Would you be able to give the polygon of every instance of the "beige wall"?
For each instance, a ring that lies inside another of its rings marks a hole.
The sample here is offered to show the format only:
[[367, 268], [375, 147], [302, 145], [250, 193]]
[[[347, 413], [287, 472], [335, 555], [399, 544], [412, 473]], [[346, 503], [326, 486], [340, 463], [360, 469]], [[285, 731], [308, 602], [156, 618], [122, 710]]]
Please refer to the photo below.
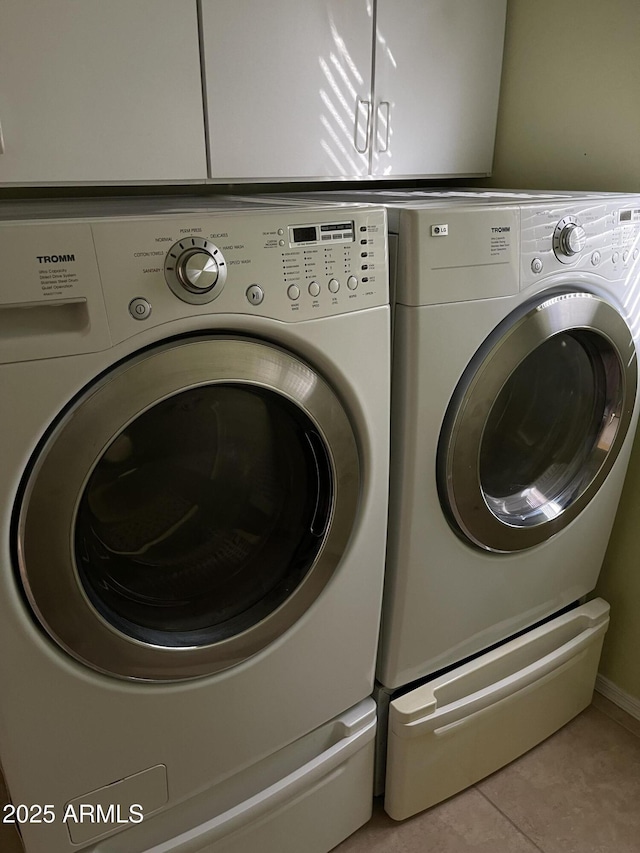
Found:
[[596, 592], [611, 604], [611, 624], [605, 640], [600, 668], [601, 673], [626, 693], [640, 701], [640, 440], [637, 440], [631, 459], [626, 481], [611, 539]]
[[492, 185], [517, 188], [640, 191], [640, 0], [508, 0], [508, 10], [505, 55]]
[[[640, 0], [509, 0], [503, 76], [492, 185], [514, 188], [602, 190], [640, 192]], [[640, 437], [632, 459], [617, 519], [597, 590], [612, 606], [611, 623], [603, 651], [601, 673], [627, 694], [640, 701]]]

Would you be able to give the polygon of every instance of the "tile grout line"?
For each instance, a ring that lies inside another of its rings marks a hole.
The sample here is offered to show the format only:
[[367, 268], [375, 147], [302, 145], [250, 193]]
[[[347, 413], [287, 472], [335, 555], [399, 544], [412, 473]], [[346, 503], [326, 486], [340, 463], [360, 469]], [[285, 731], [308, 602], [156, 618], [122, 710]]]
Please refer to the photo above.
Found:
[[545, 853], [547, 852], [534, 841], [516, 824], [512, 818], [508, 815], [486, 794], [476, 785], [472, 787], [497, 811], [503, 816], [514, 829], [541, 853]]

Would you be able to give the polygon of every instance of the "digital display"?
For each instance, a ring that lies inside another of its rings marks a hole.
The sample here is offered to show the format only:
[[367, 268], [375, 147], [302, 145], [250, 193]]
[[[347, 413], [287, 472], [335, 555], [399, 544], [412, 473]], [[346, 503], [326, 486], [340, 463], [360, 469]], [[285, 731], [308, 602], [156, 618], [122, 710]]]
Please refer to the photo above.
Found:
[[353, 231], [353, 222], [347, 222], [343, 223], [333, 223], [320, 226], [321, 231]]
[[329, 242], [339, 241], [343, 243], [354, 241], [355, 227], [354, 221], [346, 221], [342, 221], [303, 226], [289, 226], [289, 241], [291, 246], [321, 244], [325, 245]]
[[625, 211], [621, 211], [620, 214], [620, 221], [631, 221], [631, 210], [627, 210]]
[[295, 227], [292, 229], [293, 237], [293, 243], [309, 242], [317, 240], [316, 226], [308, 226], [306, 227]]

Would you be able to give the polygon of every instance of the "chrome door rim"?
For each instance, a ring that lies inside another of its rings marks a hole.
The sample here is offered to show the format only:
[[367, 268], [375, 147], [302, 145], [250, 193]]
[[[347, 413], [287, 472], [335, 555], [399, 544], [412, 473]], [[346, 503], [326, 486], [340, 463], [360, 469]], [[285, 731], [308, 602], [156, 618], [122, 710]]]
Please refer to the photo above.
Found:
[[[566, 291], [531, 304], [517, 319], [507, 318], [508, 328], [499, 327], [478, 353], [461, 378], [446, 415], [438, 448], [438, 486], [442, 503], [456, 531], [476, 546], [484, 550], [509, 553], [533, 547], [543, 542], [573, 521], [595, 495], [616, 460], [629, 427], [635, 402], [637, 381], [637, 363], [635, 347], [630, 330], [619, 312], [599, 296], [585, 291]], [[495, 400], [514, 370], [541, 344], [560, 333], [592, 333], [604, 341], [616, 355], [621, 375], [621, 398], [611, 402], [608, 427], [602, 431], [602, 446], [596, 447], [590, 458], [587, 484], [578, 497], [555, 516], [542, 523], [527, 527], [506, 524], [493, 513], [484, 496], [479, 471], [479, 460], [484, 428]]]
[[[22, 584], [33, 611], [48, 634], [73, 657], [99, 671], [124, 678], [161, 681], [193, 678], [226, 669], [259, 652], [290, 628], [314, 602], [333, 575], [346, 548], [356, 518], [360, 485], [359, 455], [353, 429], [342, 404], [327, 383], [304, 362], [276, 346], [251, 339], [210, 336], [175, 340], [125, 361], [84, 392], [58, 422], [41, 449], [24, 486], [17, 526], [17, 561]], [[200, 385], [231, 382], [261, 387], [279, 393], [303, 410], [323, 438], [328, 453], [334, 481], [333, 503], [322, 545], [308, 573], [291, 595], [263, 620], [239, 634], [210, 645], [194, 647], [167, 647], [147, 644], [121, 633], [104, 619], [91, 604], [79, 578], [74, 551], [74, 528], [79, 502], [91, 472], [114, 437], [141, 414], [172, 395]]]

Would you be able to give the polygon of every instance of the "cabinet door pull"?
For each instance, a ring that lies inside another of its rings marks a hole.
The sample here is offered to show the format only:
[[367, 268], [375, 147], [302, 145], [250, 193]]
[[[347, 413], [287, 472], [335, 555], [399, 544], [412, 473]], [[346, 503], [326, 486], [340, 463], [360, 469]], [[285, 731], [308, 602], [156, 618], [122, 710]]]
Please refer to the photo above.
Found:
[[[358, 153], [363, 154], [367, 152], [369, 141], [369, 135], [371, 115], [371, 102], [368, 100], [363, 100], [358, 96], [356, 100], [356, 110], [354, 130], [354, 147]], [[358, 143], [360, 123], [361, 106], [366, 107], [366, 125], [364, 133], [364, 144], [361, 148]]]
[[379, 101], [377, 111], [376, 134], [376, 148], [379, 153], [386, 153], [389, 149], [389, 130], [390, 108], [390, 102], [386, 101]]
[[2, 125], [0, 121], [0, 155], [4, 154], [5, 152], [4, 137], [3, 138]]

